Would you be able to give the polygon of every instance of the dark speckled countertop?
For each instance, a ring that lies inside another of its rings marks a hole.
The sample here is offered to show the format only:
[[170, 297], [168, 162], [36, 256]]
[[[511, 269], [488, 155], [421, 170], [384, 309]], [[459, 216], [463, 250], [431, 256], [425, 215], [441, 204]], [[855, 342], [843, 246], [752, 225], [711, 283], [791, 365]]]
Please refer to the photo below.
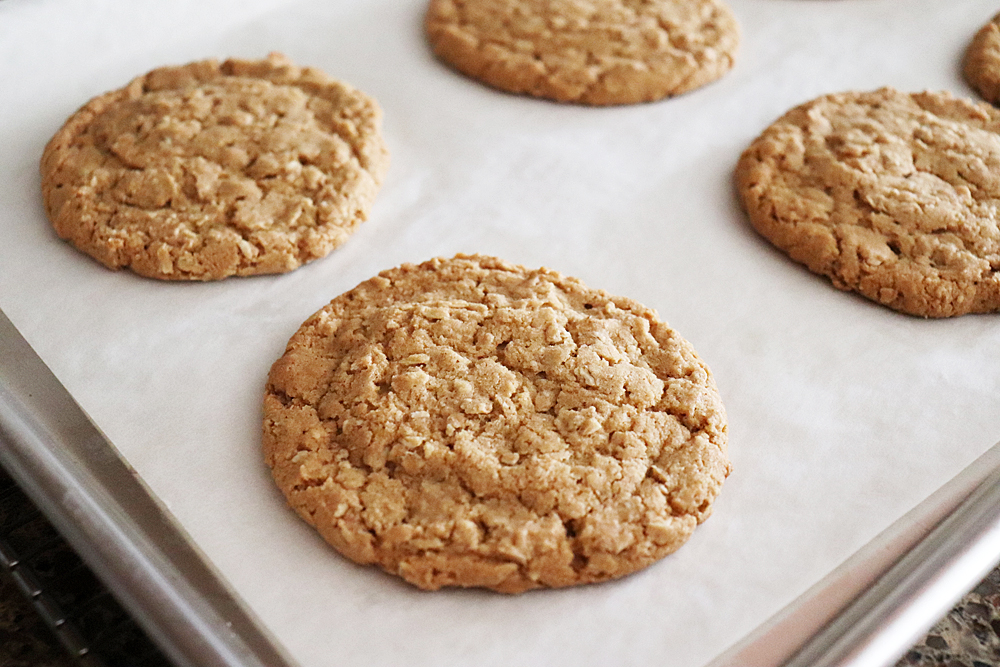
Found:
[[977, 587], [963, 598], [946, 617], [937, 623], [923, 640], [906, 654], [898, 663], [898, 667], [993, 667], [1000, 664], [1000, 566], [991, 572]]
[[[0, 667], [167, 667], [169, 663], [53, 529], [0, 468], [0, 565], [0, 633]], [[1000, 567], [996, 568], [898, 662], [897, 667], [1000, 667]], [[32, 604], [25, 594], [26, 587], [44, 591]], [[22, 569], [16, 580], [9, 565], [12, 557]], [[25, 570], [30, 570], [26, 585]]]

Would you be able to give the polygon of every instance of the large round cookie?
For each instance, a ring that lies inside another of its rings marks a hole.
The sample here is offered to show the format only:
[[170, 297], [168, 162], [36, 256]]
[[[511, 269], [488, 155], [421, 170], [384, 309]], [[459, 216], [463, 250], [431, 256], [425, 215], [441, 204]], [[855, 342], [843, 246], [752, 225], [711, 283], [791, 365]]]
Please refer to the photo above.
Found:
[[945, 92], [907, 94], [886, 88], [871, 92], [850, 92], [824, 96], [789, 111], [752, 143], [739, 159], [735, 174], [742, 200], [756, 229], [782, 250], [817, 273], [830, 277], [837, 288], [855, 291], [892, 309], [919, 316], [940, 317], [1000, 310], [1000, 111], [988, 105], [957, 99]]
[[44, 206], [59, 236], [112, 269], [127, 267], [144, 276], [173, 280], [213, 280], [229, 276], [285, 272], [325, 255], [344, 241], [366, 217], [389, 161], [380, 132], [380, 110], [368, 96], [311, 68], [300, 68], [276, 53], [262, 61], [212, 60], [154, 70], [120, 89], [95, 98], [74, 114], [47, 145], [41, 163]]
[[338, 297], [303, 324], [271, 370], [265, 396], [263, 443], [266, 460], [292, 507], [341, 553], [359, 563], [375, 563], [425, 590], [448, 586], [485, 587], [508, 593], [600, 581], [626, 575], [676, 550], [707, 516], [730, 467], [726, 454], [726, 418], [711, 375], [688, 343], [644, 307], [628, 299], [613, 297], [546, 269], [530, 270], [487, 257], [461, 256], [391, 269]]
[[740, 33], [734, 16], [721, 0], [651, 0], [642, 3], [615, 0], [431, 0], [424, 25], [436, 55], [460, 71], [502, 90], [563, 101], [597, 105], [627, 104], [651, 101], [691, 90], [719, 78], [732, 67]]
[[974, 37], [966, 52], [963, 67], [965, 78], [987, 101], [994, 103], [1000, 102], [1000, 15], [997, 15], [980, 29]]

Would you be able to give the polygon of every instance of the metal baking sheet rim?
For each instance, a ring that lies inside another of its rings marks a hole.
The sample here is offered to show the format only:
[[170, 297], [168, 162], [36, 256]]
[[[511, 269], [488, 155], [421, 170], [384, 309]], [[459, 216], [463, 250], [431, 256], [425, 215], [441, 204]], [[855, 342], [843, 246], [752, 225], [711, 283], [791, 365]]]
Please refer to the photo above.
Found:
[[0, 462], [10, 474], [174, 663], [183, 667], [281, 667], [295, 664], [219, 575], [189, 537], [58, 380], [0, 310]]
[[[0, 310], [0, 462], [176, 664], [207, 666], [291, 665], [295, 664], [209, 563], [177, 523], [65, 389]], [[1000, 442], [781, 611], [710, 663], [710, 667], [773, 667], [797, 663], [808, 650], [832, 657], [828, 664], [888, 664], [897, 658], [996, 564], [1000, 533], [995, 510], [988, 519], [993, 522], [969, 537], [947, 522], [969, 525], [969, 518], [956, 516], [960, 510], [976, 511], [986, 492], [1000, 493]], [[904, 618], [877, 619], [860, 659], [857, 635], [860, 614], [873, 613], [860, 598], [901, 566], [905, 575], [936, 579], [933, 595], [925, 595]], [[940, 574], [942, 566], [918, 551], [936, 540], [932, 547], [949, 550], [948, 577]], [[919, 562], [904, 563], [908, 553]]]

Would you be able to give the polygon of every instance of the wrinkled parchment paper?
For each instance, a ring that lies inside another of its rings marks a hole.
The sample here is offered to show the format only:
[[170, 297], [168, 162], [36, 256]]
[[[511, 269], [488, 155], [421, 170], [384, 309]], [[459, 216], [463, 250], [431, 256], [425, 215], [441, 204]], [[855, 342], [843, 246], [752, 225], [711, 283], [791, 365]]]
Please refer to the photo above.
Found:
[[[425, 0], [141, 0], [2, 0], [0, 12], [0, 306], [266, 625], [303, 665], [533, 664], [694, 666], [703, 664], [764, 621], [996, 442], [1000, 431], [1000, 314], [933, 322], [900, 315], [836, 289], [776, 252], [750, 229], [734, 195], [731, 168], [747, 143], [789, 107], [824, 93], [889, 85], [905, 90], [942, 89], [972, 96], [959, 74], [959, 61], [970, 36], [998, 9], [987, 0], [731, 0], [744, 34], [736, 68], [717, 83], [672, 100], [608, 110], [566, 106], [498, 93], [453, 73], [433, 59], [420, 32]], [[530, 266], [545, 265], [650, 306], [691, 341], [713, 370], [728, 410], [733, 471], [710, 519], [680, 551], [641, 573], [610, 584], [508, 597], [478, 591], [420, 592], [388, 576], [344, 561], [289, 510], [271, 481], [259, 451], [261, 395], [268, 368], [300, 323], [329, 300], [386, 267], [458, 252], [488, 253]], [[211, 57], [261, 57], [274, 49], [354, 84], [380, 101], [393, 164], [370, 219], [344, 247], [293, 274], [201, 284], [168, 284], [108, 271], [54, 237], [40, 204], [37, 164], [45, 142], [79, 105], [154, 67]]]

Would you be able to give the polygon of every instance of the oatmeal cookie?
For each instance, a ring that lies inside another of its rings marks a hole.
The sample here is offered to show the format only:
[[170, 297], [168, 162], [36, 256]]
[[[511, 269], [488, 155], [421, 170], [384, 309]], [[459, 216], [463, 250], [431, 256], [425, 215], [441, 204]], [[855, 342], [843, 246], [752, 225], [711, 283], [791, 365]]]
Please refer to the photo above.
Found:
[[980, 29], [974, 37], [966, 52], [963, 66], [963, 70], [966, 80], [988, 101], [995, 104], [1000, 102], [1000, 15], [997, 15]]
[[58, 235], [111, 269], [127, 267], [141, 275], [168, 280], [214, 280], [230, 276], [286, 272], [331, 252], [366, 218], [389, 160], [380, 132], [380, 110], [371, 98], [315, 69], [298, 67], [277, 53], [261, 61], [205, 61], [154, 70], [122, 88], [93, 99], [73, 115], [46, 146], [41, 162], [44, 207]]
[[732, 67], [739, 40], [739, 29], [733, 14], [721, 0], [652, 0], [640, 3], [625, 0], [431, 0], [425, 20], [427, 36], [437, 56], [461, 72], [502, 90], [567, 102], [595, 105], [634, 104], [683, 93], [718, 79]]
[[689, 344], [650, 310], [630, 300], [607, 295], [547, 269], [530, 270], [483, 256], [460, 256], [388, 270], [335, 299], [303, 324], [270, 371], [264, 402], [263, 446], [267, 463], [292, 507], [342, 554], [361, 564], [376, 564], [421, 588], [484, 587], [508, 593], [602, 581], [629, 574], [676, 550], [707, 517], [730, 467], [726, 452], [727, 420], [711, 374]]
[[829, 277], [837, 288], [854, 291], [897, 311], [928, 318], [1000, 311], [1000, 112], [987, 104], [958, 99], [945, 92], [904, 93], [886, 88], [871, 92], [849, 92], [824, 96], [789, 111], [752, 143], [738, 161], [735, 180], [753, 227], [780, 249], [815, 272]]

